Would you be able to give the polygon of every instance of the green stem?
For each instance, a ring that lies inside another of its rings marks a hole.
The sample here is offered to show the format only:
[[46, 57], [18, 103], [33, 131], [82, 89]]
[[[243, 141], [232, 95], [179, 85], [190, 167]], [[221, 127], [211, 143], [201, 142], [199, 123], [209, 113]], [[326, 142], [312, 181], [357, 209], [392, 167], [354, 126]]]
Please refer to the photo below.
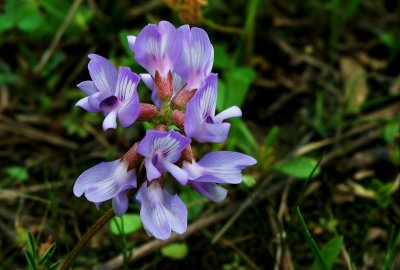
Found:
[[92, 225], [75, 246], [72, 251], [70, 255], [64, 260], [59, 269], [60, 270], [68, 270], [71, 264], [81, 252], [92, 237], [106, 224], [113, 218], [115, 214], [113, 210], [114, 209], [109, 209], [103, 216], [98, 219], [96, 223]]

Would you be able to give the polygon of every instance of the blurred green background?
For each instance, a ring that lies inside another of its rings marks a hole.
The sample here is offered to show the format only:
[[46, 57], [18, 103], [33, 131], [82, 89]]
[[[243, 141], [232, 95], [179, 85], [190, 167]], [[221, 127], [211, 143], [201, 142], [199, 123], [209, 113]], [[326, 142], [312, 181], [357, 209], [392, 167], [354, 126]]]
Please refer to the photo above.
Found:
[[[135, 72], [144, 72], [134, 61], [126, 39], [127, 34], [135, 35], [147, 24], [167, 20], [178, 26], [187, 23], [205, 28], [215, 49], [214, 71], [219, 74], [218, 111], [236, 104], [243, 109], [243, 119], [233, 119], [229, 138], [225, 144], [195, 144], [194, 149], [199, 156], [207, 151], [227, 149], [244, 152], [257, 158], [258, 164], [246, 170], [242, 184], [229, 187], [228, 199], [219, 204], [210, 203], [188, 188], [179, 192], [189, 208], [189, 224], [197, 225], [192, 234], [164, 247], [155, 245], [144, 255], [143, 248], [152, 241], [141, 227], [137, 206], [133, 201], [124, 219], [115, 218], [97, 233], [74, 263], [75, 269], [116, 269], [363, 269], [400, 269], [399, 241], [400, 211], [399, 189], [400, 183], [400, 2], [393, 0], [284, 0], [280, 1], [266, 0], [152, 0], [148, 1], [64, 0], [2, 0], [0, 8], [0, 269], [24, 269], [40, 263], [39, 269], [45, 269], [65, 258], [82, 235], [110, 206], [107, 202], [97, 211], [93, 204], [72, 194], [72, 185], [82, 172], [101, 161], [117, 159], [142, 137], [147, 126], [140, 122], [129, 128], [103, 132], [101, 128], [102, 116], [73, 106], [84, 95], [75, 85], [89, 78], [87, 67], [89, 53], [97, 53], [108, 58], [117, 66], [129, 66]], [[142, 102], [150, 101], [149, 91], [141, 84], [139, 91]], [[120, 255], [120, 262], [110, 261]]]

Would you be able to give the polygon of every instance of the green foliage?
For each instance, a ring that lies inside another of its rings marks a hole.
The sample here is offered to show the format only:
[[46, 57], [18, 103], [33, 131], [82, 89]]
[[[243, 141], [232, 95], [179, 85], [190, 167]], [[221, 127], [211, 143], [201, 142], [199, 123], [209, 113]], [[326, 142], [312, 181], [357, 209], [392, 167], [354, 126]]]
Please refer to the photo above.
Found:
[[247, 126], [243, 120], [239, 118], [231, 119], [231, 126], [228, 143], [227, 148], [229, 150], [234, 150], [236, 147], [247, 154], [251, 155], [255, 155], [258, 150], [258, 144], [254, 136]]
[[16, 166], [12, 166], [5, 169], [5, 172], [8, 178], [8, 179], [16, 181], [24, 181], [28, 180], [29, 176], [29, 173], [27, 168], [26, 167]]
[[181, 194], [180, 192], [180, 197], [187, 207], [188, 209], [188, 220], [191, 221], [196, 219], [201, 213], [204, 207], [204, 198], [197, 192], [192, 189], [185, 189]]
[[255, 185], [257, 181], [256, 180], [253, 176], [247, 175], [243, 175], [243, 184], [248, 187], [251, 187]]
[[400, 231], [400, 227], [392, 225], [389, 236], [389, 239], [387, 252], [385, 258], [384, 264], [382, 268], [382, 270], [389, 270], [392, 263], [394, 254], [395, 252], [397, 241], [397, 240], [399, 237]]
[[[314, 169], [318, 164], [318, 162], [314, 159], [307, 157], [297, 157], [299, 158], [292, 159], [280, 164], [274, 166], [275, 170], [286, 174], [292, 177], [299, 179], [307, 179], [312, 173]], [[319, 168], [317, 168], [314, 175], [318, 174], [319, 172]]]
[[172, 259], [177, 260], [181, 260], [185, 258], [187, 256], [188, 252], [188, 247], [186, 243], [173, 243], [162, 248], [161, 250], [161, 254], [166, 257]]
[[371, 190], [375, 193], [376, 197], [376, 201], [379, 207], [384, 208], [388, 207], [390, 203], [391, 199], [391, 195], [393, 184], [393, 182], [385, 183], [377, 179], [373, 179], [371, 182]]
[[307, 241], [307, 242], [311, 249], [314, 256], [316, 262], [320, 270], [329, 270], [329, 269], [321, 251], [318, 247], [315, 241], [310, 233], [304, 220], [301, 211], [298, 205], [296, 209], [300, 224], [300, 227]]
[[387, 144], [391, 144], [395, 142], [396, 138], [399, 136], [400, 130], [400, 121], [396, 119], [396, 120], [390, 122], [385, 125], [383, 131], [383, 137], [385, 141]]
[[140, 215], [136, 214], [125, 214], [121, 216], [123, 217], [114, 217], [109, 224], [110, 231], [114, 234], [117, 235], [124, 235], [133, 233], [137, 231], [142, 228], [142, 224], [141, 220]]
[[39, 255], [35, 241], [33, 235], [30, 233], [28, 233], [28, 237], [27, 242], [28, 245], [26, 250], [25, 251], [25, 255], [28, 265], [28, 269], [31, 270], [45, 269], [50, 270], [54, 270], [58, 267], [59, 263], [60, 262], [52, 263], [51, 262], [51, 258], [53, 255], [56, 249], [56, 245], [54, 242], [40, 257]]
[[[343, 242], [343, 238], [340, 236], [336, 236], [330, 240], [323, 246], [321, 250], [321, 254], [326, 264], [328, 270], [332, 269], [332, 267], [342, 248]], [[312, 270], [317, 270], [321, 269], [317, 261], [318, 260], [314, 260], [312, 267]]]

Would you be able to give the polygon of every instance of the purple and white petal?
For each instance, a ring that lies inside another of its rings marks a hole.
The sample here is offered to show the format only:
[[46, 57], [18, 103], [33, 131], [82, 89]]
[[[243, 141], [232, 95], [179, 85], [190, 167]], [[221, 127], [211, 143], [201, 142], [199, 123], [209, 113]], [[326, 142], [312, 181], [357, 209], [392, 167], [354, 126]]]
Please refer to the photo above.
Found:
[[220, 151], [218, 152], [211, 152], [207, 154], [198, 162], [193, 161], [192, 163], [186, 162], [183, 165], [183, 169], [188, 172], [189, 180], [202, 183], [209, 182], [218, 183], [239, 184], [242, 180], [242, 175], [241, 170], [248, 166], [254, 165], [257, 161], [253, 158], [247, 155], [240, 153], [228, 151]]
[[134, 51], [134, 47], [136, 40], [136, 36], [130, 35], [127, 36], [128, 44], [128, 45], [131, 51]]
[[216, 116], [215, 115], [216, 106], [218, 81], [217, 74], [210, 74], [204, 82], [193, 98], [189, 102], [186, 110], [184, 127], [187, 137], [195, 139], [200, 142], [221, 142], [225, 141], [228, 135], [230, 127], [230, 123], [223, 123], [222, 121], [228, 118], [241, 116], [241, 111], [236, 105], [222, 112]]
[[215, 202], [220, 202], [224, 200], [226, 198], [227, 194], [227, 190], [224, 188], [214, 183], [203, 183], [192, 181], [188, 181], [189, 185], [198, 192], [208, 199]]
[[135, 122], [139, 115], [140, 111], [140, 107], [138, 94], [136, 89], [140, 79], [138, 75], [130, 71], [130, 69], [126, 67], [120, 67], [119, 74], [115, 94], [119, 101], [118, 116], [120, 122], [123, 127], [127, 127], [131, 125]]
[[117, 109], [113, 109], [115, 110], [110, 111], [106, 116], [103, 122], [102, 126], [104, 131], [105, 131], [112, 128], [112, 129], [116, 129], [117, 128], [117, 124], [116, 120], [117, 116]]
[[110, 94], [114, 94], [115, 88], [117, 81], [118, 75], [117, 71], [111, 62], [107, 59], [99, 55], [93, 54], [89, 55], [90, 60], [88, 66], [89, 72], [95, 86], [98, 90], [102, 92], [106, 92]]
[[100, 110], [94, 106], [92, 104], [90, 101], [90, 97], [86, 97], [81, 99], [76, 103], [75, 107], [76, 106], [78, 106], [84, 109], [89, 112], [99, 112]]
[[153, 180], [161, 176], [161, 172], [169, 171], [173, 175], [182, 183], [186, 183], [187, 179], [187, 174], [182, 169], [172, 164], [177, 162], [186, 146], [190, 143], [190, 139], [187, 138], [179, 133], [174, 131], [166, 132], [160, 132], [153, 130], [148, 130], [145, 136], [139, 144], [137, 149], [138, 153], [145, 157], [145, 164], [148, 180]]
[[89, 169], [80, 175], [75, 184], [73, 189], [75, 196], [80, 197], [83, 193], [89, 201], [94, 202], [97, 206], [101, 203], [107, 200], [112, 199], [114, 212], [118, 215], [122, 215], [126, 210], [128, 206], [128, 201], [126, 191], [128, 189], [135, 188], [137, 184], [136, 174], [134, 170], [127, 171], [128, 167], [128, 163], [120, 160], [116, 160], [111, 162], [103, 162]]
[[81, 89], [85, 94], [89, 96], [98, 92], [98, 91], [95, 86], [93, 82], [94, 81], [87, 80], [89, 81], [84, 81], [77, 85], [77, 87]]
[[165, 21], [161, 21], [158, 26], [154, 24], [149, 24], [139, 33], [134, 42], [133, 47], [134, 57], [137, 62], [142, 66], [154, 77], [157, 70], [162, 77], [166, 77], [169, 71], [172, 71], [175, 63], [181, 53], [181, 43], [178, 37], [176, 28], [170, 23]]
[[143, 225], [150, 234], [158, 239], [164, 240], [169, 238], [172, 230], [180, 234], [184, 233], [187, 228], [187, 208], [177, 195], [172, 195], [165, 191], [158, 182], [154, 182], [148, 186], [147, 183], [143, 183], [136, 196], [136, 199], [140, 202], [141, 206], [140, 213]]
[[121, 216], [127, 211], [128, 207], [128, 197], [125, 191], [126, 190], [122, 191], [119, 194], [112, 198], [112, 207], [114, 212], [117, 216]]
[[192, 89], [199, 88], [203, 80], [210, 74], [214, 57], [214, 53], [212, 45], [206, 32], [202, 29], [195, 27], [190, 28], [187, 24], [178, 28], [179, 37], [182, 41], [182, 53], [173, 70], [182, 77], [187, 83], [187, 89], [191, 90]]

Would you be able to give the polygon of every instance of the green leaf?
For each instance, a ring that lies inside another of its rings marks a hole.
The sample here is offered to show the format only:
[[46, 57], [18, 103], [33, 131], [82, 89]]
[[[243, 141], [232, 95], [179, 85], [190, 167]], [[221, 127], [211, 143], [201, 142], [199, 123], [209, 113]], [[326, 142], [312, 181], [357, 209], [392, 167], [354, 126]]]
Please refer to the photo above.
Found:
[[43, 23], [43, 19], [42, 15], [38, 9], [35, 6], [31, 5], [24, 5], [26, 6], [22, 7], [18, 15], [19, 19], [17, 23], [18, 27], [23, 31], [30, 32], [35, 30], [39, 28]]
[[229, 62], [229, 58], [224, 48], [221, 44], [218, 44], [214, 45], [214, 67], [218, 68], [225, 69], [228, 67]]
[[399, 134], [400, 130], [400, 122], [398, 121], [394, 121], [385, 125], [384, 129], [383, 130], [383, 137], [386, 143], [390, 144], [394, 143], [396, 139]]
[[37, 250], [35, 242], [33, 235], [29, 232], [28, 233], [28, 253], [30, 253], [31, 254], [33, 258], [37, 258]]
[[180, 196], [182, 200], [188, 208], [188, 220], [190, 221], [196, 219], [201, 212], [204, 207], [203, 198], [201, 195], [192, 189], [188, 189], [183, 192], [182, 192]]
[[399, 238], [400, 232], [400, 227], [399, 227], [392, 225], [391, 229], [390, 230], [388, 245], [387, 253], [386, 254], [384, 264], [382, 268], [382, 270], [389, 270], [392, 263], [394, 254], [396, 247], [397, 239]]
[[244, 121], [239, 118], [231, 119], [231, 131], [230, 129], [229, 139], [227, 147], [230, 151], [237, 147], [238, 148], [247, 154], [254, 155], [258, 149], [258, 144], [255, 138], [251, 132], [246, 125]]
[[225, 102], [227, 94], [227, 88], [226, 84], [223, 80], [219, 78], [218, 81], [218, 90], [217, 103], [216, 107], [218, 111], [221, 111], [225, 109]]
[[296, 207], [298, 218], [299, 218], [300, 226], [307, 241], [311, 249], [316, 261], [318, 264], [320, 270], [328, 270], [328, 268], [323, 256], [315, 241], [309, 231], [301, 213], [299, 206]]
[[29, 270], [36, 270], [37, 268], [36, 262], [34, 258], [30, 252], [29, 251], [25, 251], [25, 256], [28, 263], [28, 266]]
[[2, 32], [9, 29], [13, 27], [14, 23], [12, 16], [11, 16], [7, 13], [5, 14], [0, 14], [0, 32]]
[[[110, 229], [112, 233], [117, 235], [128, 234], [138, 231], [142, 226], [140, 215], [136, 214], [126, 214], [121, 217], [114, 217], [109, 224]], [[123, 232], [122, 230], [123, 227]]]
[[25, 181], [28, 180], [29, 176], [29, 174], [27, 168], [18, 166], [13, 166], [5, 169], [5, 173], [7, 174], [10, 179], [21, 181]]
[[226, 99], [224, 103], [224, 108], [227, 108], [236, 105], [240, 107], [242, 106], [251, 83], [255, 79], [256, 75], [255, 71], [253, 69], [245, 67], [237, 67], [228, 72], [226, 76], [227, 88]]
[[54, 253], [56, 248], [56, 244], [54, 242], [47, 250], [40, 259], [39, 262], [39, 266], [40, 266], [49, 262], [50, 259]]
[[56, 270], [61, 262], [57, 262], [53, 264], [49, 267], [48, 266], [48, 270]]
[[253, 176], [247, 175], [243, 175], [243, 182], [247, 187], [251, 187], [255, 185], [256, 184], [256, 180]]
[[188, 248], [186, 243], [173, 243], [162, 248], [161, 250], [161, 254], [166, 257], [176, 260], [180, 260], [185, 258], [188, 252]]
[[264, 141], [264, 145], [265, 149], [266, 149], [270, 148], [277, 139], [279, 135], [280, 132], [279, 127], [275, 126], [273, 126], [269, 131]]
[[[316, 160], [308, 157], [300, 157], [285, 162], [277, 165], [274, 168], [275, 170], [288, 175], [295, 178], [302, 179], [307, 179], [310, 175], [314, 168], [318, 163]], [[318, 174], [320, 170], [319, 171], [319, 168], [315, 171], [314, 176]]]
[[[343, 242], [343, 240], [342, 236], [336, 236], [333, 238], [327, 243], [322, 247], [321, 252], [325, 262], [328, 269], [328, 270], [332, 269], [332, 267], [341, 250]], [[318, 263], [315, 259], [312, 266], [312, 270], [317, 270], [321, 269], [318, 264]]]

